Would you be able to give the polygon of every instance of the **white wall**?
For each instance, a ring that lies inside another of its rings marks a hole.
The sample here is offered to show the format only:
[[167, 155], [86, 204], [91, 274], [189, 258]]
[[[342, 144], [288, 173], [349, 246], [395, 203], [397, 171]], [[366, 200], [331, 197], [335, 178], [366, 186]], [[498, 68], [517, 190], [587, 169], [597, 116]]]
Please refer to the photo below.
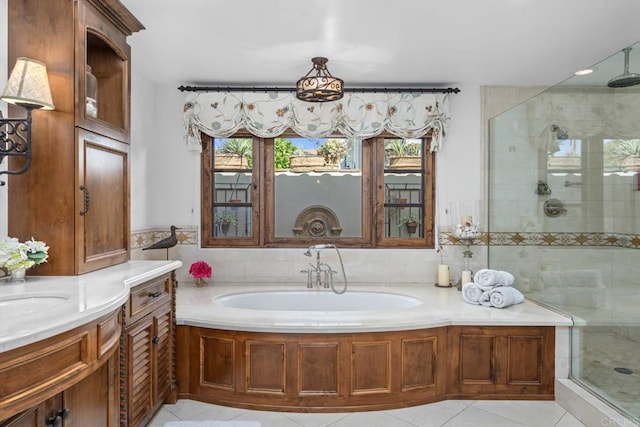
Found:
[[[0, 87], [4, 90], [4, 85], [8, 78], [8, 38], [7, 34], [8, 22], [8, 0], [0, 0]], [[7, 185], [0, 187], [0, 236], [7, 236], [7, 214], [8, 198]], [[0, 101], [0, 110], [6, 118], [7, 116], [7, 106], [5, 102]], [[6, 170], [7, 160], [3, 160], [0, 164], [0, 170]], [[5, 179], [0, 177], [0, 180]], [[6, 175], [1, 176], [6, 177]]]

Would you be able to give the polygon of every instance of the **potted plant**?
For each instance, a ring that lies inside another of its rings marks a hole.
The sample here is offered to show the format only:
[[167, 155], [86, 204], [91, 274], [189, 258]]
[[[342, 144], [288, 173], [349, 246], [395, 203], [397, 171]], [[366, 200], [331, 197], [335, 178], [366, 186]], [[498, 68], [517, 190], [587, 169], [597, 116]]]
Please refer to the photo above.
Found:
[[214, 162], [216, 169], [245, 169], [251, 166], [253, 143], [251, 138], [231, 138], [225, 140], [220, 147], [216, 149]]
[[221, 232], [226, 235], [231, 225], [237, 225], [237, 219], [235, 215], [231, 213], [224, 211], [225, 212], [216, 213], [214, 216], [214, 224], [219, 227]]
[[339, 164], [341, 159], [346, 155], [347, 151], [347, 147], [346, 143], [342, 140], [338, 139], [329, 139], [317, 149], [317, 154], [323, 157], [325, 162], [325, 166], [331, 166], [339, 168]]
[[422, 218], [419, 216], [411, 213], [404, 216], [399, 219], [398, 224], [399, 227], [403, 225], [406, 227], [408, 233], [411, 234], [415, 233], [419, 224], [421, 224]]
[[389, 163], [389, 168], [400, 169], [417, 169], [421, 168], [421, 142], [413, 142], [403, 139], [392, 139], [387, 142], [385, 149]]

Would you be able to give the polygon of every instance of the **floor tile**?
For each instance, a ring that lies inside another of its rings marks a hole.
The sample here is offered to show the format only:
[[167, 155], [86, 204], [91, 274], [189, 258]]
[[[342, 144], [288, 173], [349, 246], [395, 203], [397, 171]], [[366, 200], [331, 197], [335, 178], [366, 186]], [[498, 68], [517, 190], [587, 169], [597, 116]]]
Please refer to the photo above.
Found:
[[453, 400], [448, 400], [425, 405], [386, 411], [387, 414], [420, 427], [440, 426], [453, 418], [475, 401]]
[[478, 400], [471, 406], [486, 411], [525, 425], [533, 427], [554, 426], [562, 417], [567, 412], [554, 401], [508, 401], [486, 400]]
[[288, 413], [283, 413], [284, 416], [291, 419], [304, 427], [327, 427], [332, 425], [339, 420], [349, 415], [349, 413]]
[[185, 399], [181, 399], [174, 405], [164, 405], [163, 408], [164, 408], [181, 420], [189, 420], [193, 421], [206, 420], [229, 420], [239, 416], [246, 412], [247, 410], [209, 404], [192, 400]]
[[415, 425], [404, 421], [396, 417], [387, 414], [387, 413], [379, 411], [374, 411], [372, 412], [367, 412], [351, 413], [330, 425], [330, 427], [409, 427], [415, 427]]
[[[443, 427], [525, 427], [526, 425], [474, 407], [473, 405], [464, 409], [462, 412], [446, 423], [441, 426]], [[541, 427], [551, 427], [548, 425], [544, 426], [538, 426]]]
[[165, 423], [173, 421], [181, 421], [180, 419], [163, 407], [158, 412], [147, 426], [148, 427], [163, 427]]
[[567, 412], [555, 425], [554, 427], [584, 427], [584, 424], [583, 424], [577, 419], [572, 415]]

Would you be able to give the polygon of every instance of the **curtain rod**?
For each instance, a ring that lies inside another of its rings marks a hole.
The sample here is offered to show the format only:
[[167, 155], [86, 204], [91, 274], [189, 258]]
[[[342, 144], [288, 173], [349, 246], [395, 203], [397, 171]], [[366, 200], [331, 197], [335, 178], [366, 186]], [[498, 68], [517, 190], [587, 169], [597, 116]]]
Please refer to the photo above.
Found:
[[[229, 91], [234, 92], [295, 92], [296, 88], [276, 87], [229, 87], [207, 86], [186, 86], [182, 85], [177, 88], [182, 92], [224, 92]], [[344, 92], [380, 93], [451, 93], [456, 94], [460, 92], [459, 88], [385, 88], [344, 88]]]

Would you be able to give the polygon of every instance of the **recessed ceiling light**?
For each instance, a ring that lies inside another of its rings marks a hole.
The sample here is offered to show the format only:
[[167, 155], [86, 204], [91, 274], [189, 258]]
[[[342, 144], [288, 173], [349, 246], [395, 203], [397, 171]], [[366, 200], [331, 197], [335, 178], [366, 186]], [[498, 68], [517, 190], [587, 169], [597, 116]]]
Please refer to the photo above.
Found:
[[593, 73], [594, 70], [592, 69], [582, 69], [584, 70], [579, 70], [574, 73], [574, 74], [579, 76], [586, 75]]

